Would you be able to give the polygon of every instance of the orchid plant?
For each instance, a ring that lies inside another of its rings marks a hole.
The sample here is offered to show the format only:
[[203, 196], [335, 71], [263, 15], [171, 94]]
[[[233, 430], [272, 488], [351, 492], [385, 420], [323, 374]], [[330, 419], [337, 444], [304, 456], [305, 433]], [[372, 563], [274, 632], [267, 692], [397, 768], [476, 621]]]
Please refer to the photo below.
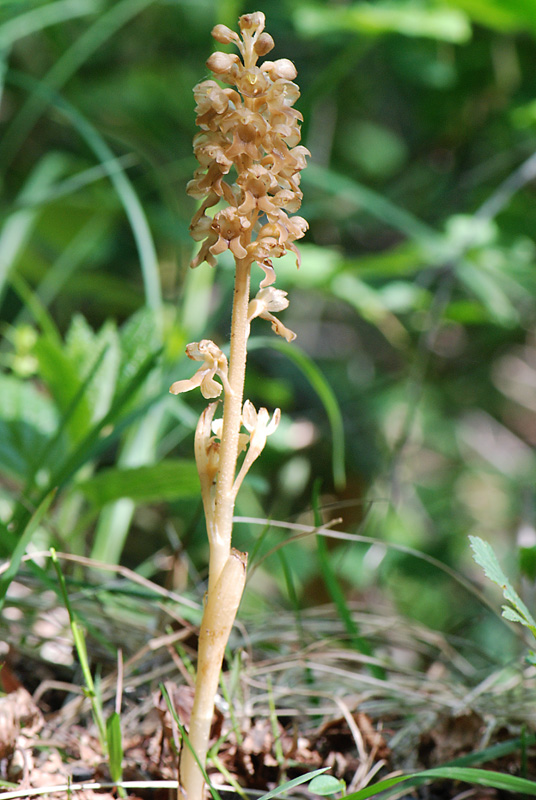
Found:
[[[174, 395], [197, 388], [210, 403], [200, 417], [195, 434], [195, 457], [199, 475], [210, 551], [208, 588], [199, 638], [196, 686], [187, 744], [183, 746], [180, 763], [179, 798], [201, 800], [204, 792], [204, 772], [215, 699], [224, 653], [245, 585], [247, 555], [231, 547], [234, 507], [238, 491], [247, 472], [265, 447], [267, 436], [277, 429], [281, 410], [256, 409], [250, 401], [243, 399], [248, 339], [253, 319], [269, 320], [273, 331], [290, 342], [296, 337], [275, 315], [288, 307], [287, 293], [274, 287], [276, 276], [272, 260], [293, 250], [299, 267], [300, 257], [294, 242], [302, 237], [309, 226], [303, 217], [292, 216], [301, 206], [300, 171], [305, 167], [308, 150], [299, 143], [301, 114], [292, 107], [299, 96], [294, 63], [285, 58], [256, 64], [275, 47], [273, 39], [265, 30], [265, 14], [258, 12], [239, 17], [240, 35], [224, 25], [216, 25], [211, 34], [219, 44], [235, 44], [240, 55], [215, 51], [206, 62], [216, 79], [204, 80], [194, 88], [199, 133], [194, 137], [194, 153], [200, 165], [186, 191], [202, 202], [189, 228], [193, 239], [203, 243], [191, 266], [196, 267], [205, 261], [214, 268], [218, 255], [229, 249], [236, 263], [230, 342], [229, 361], [218, 345], [207, 339], [186, 345], [187, 357], [201, 364], [191, 379], [174, 382], [170, 390]], [[255, 297], [251, 298], [251, 268], [256, 263], [264, 273]], [[223, 415], [217, 419], [218, 400], [223, 393]]]

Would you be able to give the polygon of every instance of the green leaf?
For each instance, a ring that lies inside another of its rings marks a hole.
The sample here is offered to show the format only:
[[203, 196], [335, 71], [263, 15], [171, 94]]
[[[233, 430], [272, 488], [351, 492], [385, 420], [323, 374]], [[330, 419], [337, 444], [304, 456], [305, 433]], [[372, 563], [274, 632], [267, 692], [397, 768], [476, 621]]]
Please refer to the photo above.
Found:
[[[387, 198], [352, 179], [327, 168], [313, 164], [309, 164], [303, 175], [303, 182], [308, 186], [313, 186], [336, 198], [335, 210], [339, 212], [342, 203], [346, 203], [350, 208], [362, 210], [419, 243], [433, 254], [437, 254], [444, 246], [442, 239], [437, 232], [409, 212], [393, 203]], [[336, 9], [330, 9], [330, 14], [334, 13]]]
[[199, 482], [195, 462], [188, 460], [176, 460], [168, 459], [157, 464], [123, 469], [112, 468], [103, 470], [88, 480], [78, 484], [78, 487], [93, 504], [99, 507], [121, 498], [127, 497], [139, 502], [150, 502], [194, 496], [199, 493]]
[[[2, 255], [0, 262], [0, 299], [5, 292], [9, 273], [17, 262], [36, 223], [40, 213], [40, 209], [23, 208], [8, 215], [0, 232], [0, 251]], [[40, 159], [30, 174], [16, 200], [22, 204], [34, 196], [35, 192], [42, 192], [66, 170], [67, 159], [63, 155], [56, 153], [50, 153]]]
[[290, 789], [307, 782], [313, 779], [319, 775], [327, 771], [328, 768], [321, 768], [309, 773], [302, 775], [279, 786], [258, 798], [258, 800], [271, 800], [272, 797], [275, 797], [284, 793]]
[[308, 791], [314, 794], [325, 796], [331, 795], [340, 792], [344, 791], [346, 785], [344, 781], [338, 779], [333, 776], [324, 774], [313, 778], [309, 784]]
[[73, 408], [72, 404], [82, 383], [77, 366], [71, 359], [63, 347], [49, 338], [41, 337], [35, 346], [34, 352], [38, 360], [40, 377], [45, 383], [53, 396], [59, 410], [64, 414], [70, 413], [66, 426], [71, 441], [75, 442], [81, 439], [89, 429], [91, 421], [91, 412], [87, 396], [79, 396]]
[[536, 637], [536, 621], [524, 603], [503, 571], [490, 544], [475, 536], [469, 537], [474, 559], [484, 570], [486, 576], [500, 587], [506, 600], [511, 603], [514, 609], [503, 607], [503, 616], [510, 620], [519, 622], [529, 628]]
[[508, 327], [512, 327], [519, 323], [519, 311], [496, 276], [486, 270], [479, 264], [465, 259], [458, 264], [456, 273], [460, 280], [480, 301], [494, 320], [499, 323]]
[[58, 419], [53, 406], [48, 397], [37, 389], [30, 383], [9, 375], [0, 374], [0, 394], [2, 398], [2, 414], [0, 420], [0, 469], [23, 480], [36, 469], [39, 464], [38, 460], [57, 427]]
[[22, 559], [31, 540], [47, 511], [55, 495], [55, 491], [51, 491], [43, 500], [31, 517], [19, 537], [15, 548], [12, 554], [8, 568], [0, 577], [0, 609], [3, 607], [8, 589], [11, 582], [17, 573]]
[[280, 351], [292, 361], [305, 376], [323, 404], [330, 423], [333, 441], [333, 449], [332, 466], [334, 483], [339, 488], [343, 488], [346, 482], [345, 461], [345, 438], [343, 420], [336, 396], [327, 380], [311, 358], [293, 344], [292, 347], [278, 337], [255, 337], [249, 340], [248, 346], [249, 350], [259, 349], [265, 347], [270, 347]]
[[534, 796], [536, 795], [536, 782], [521, 778], [497, 772], [473, 768], [443, 767], [413, 774], [386, 779], [356, 792], [346, 795], [344, 800], [365, 800], [378, 794], [400, 783], [405, 782], [407, 786], [416, 785], [436, 778], [467, 782], [511, 792], [519, 792]]
[[108, 718], [106, 722], [106, 733], [110, 774], [114, 782], [118, 782], [122, 780], [122, 770], [123, 752], [122, 741], [121, 722], [120, 715], [114, 711]]
[[[114, 158], [114, 154], [98, 130], [72, 105], [47, 85], [33, 80], [23, 73], [10, 72], [9, 77], [12, 82], [43, 97], [64, 115], [85, 141], [107, 173], [110, 181], [123, 205], [137, 247], [144, 284], [147, 305], [152, 309], [159, 321], [162, 309], [162, 299], [156, 250], [145, 212], [130, 179]], [[115, 165], [111, 169], [110, 164]]]
[[296, 25], [305, 35], [318, 35], [330, 31], [355, 32], [364, 35], [376, 36], [394, 33], [412, 37], [422, 37], [463, 44], [471, 39], [471, 27], [466, 14], [459, 10], [445, 7], [429, 7], [411, 2], [355, 3], [348, 7], [334, 7], [327, 9], [315, 7], [302, 7], [295, 15]]
[[449, 5], [460, 8], [480, 24], [498, 30], [502, 34], [526, 29], [536, 31], [536, 19], [533, 0], [449, 0]]

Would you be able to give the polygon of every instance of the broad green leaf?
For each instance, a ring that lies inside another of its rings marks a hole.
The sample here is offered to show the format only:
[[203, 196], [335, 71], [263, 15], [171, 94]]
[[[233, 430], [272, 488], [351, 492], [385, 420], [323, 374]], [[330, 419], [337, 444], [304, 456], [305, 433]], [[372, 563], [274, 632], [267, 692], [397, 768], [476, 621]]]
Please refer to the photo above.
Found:
[[196, 496], [199, 492], [199, 481], [194, 461], [171, 459], [152, 465], [121, 469], [113, 468], [103, 470], [89, 480], [79, 483], [78, 487], [93, 504], [99, 507], [116, 500], [127, 497], [139, 502], [150, 502], [162, 500], [172, 500], [179, 497]]
[[73, 319], [66, 335], [65, 349], [71, 361], [77, 368], [78, 373], [81, 379], [88, 373], [95, 361], [96, 353], [104, 353], [101, 361], [87, 389], [87, 398], [92, 422], [99, 420], [106, 414], [110, 407], [115, 391], [120, 360], [120, 347], [118, 333], [114, 322], [109, 320], [95, 333], [82, 315], [77, 314]]
[[133, 314], [120, 329], [119, 333], [122, 357], [117, 384], [120, 390], [124, 385], [137, 370], [148, 356], [159, 348], [159, 337], [154, 312], [149, 307], [143, 307]]

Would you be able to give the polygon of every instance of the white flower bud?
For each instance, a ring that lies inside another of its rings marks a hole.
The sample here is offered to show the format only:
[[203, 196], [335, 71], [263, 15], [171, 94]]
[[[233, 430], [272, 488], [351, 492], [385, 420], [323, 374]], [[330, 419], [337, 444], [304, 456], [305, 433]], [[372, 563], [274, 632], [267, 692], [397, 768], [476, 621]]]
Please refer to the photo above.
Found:
[[206, 66], [213, 72], [216, 74], [223, 74], [228, 72], [232, 69], [234, 65], [238, 64], [239, 60], [238, 56], [234, 54], [229, 54], [216, 51], [209, 58], [206, 62]]
[[258, 56], [264, 56], [274, 48], [275, 44], [273, 39], [271, 35], [265, 32], [263, 32], [258, 38], [255, 43], [254, 48], [255, 51]]
[[273, 62], [273, 65], [270, 71], [270, 75], [273, 79], [282, 78], [286, 80], [294, 80], [297, 75], [297, 70], [293, 62], [286, 58], [282, 58]]
[[260, 33], [265, 28], [265, 16], [263, 12], [255, 12], [243, 15], [239, 19], [239, 24], [241, 31], [256, 32]]
[[223, 44], [227, 44], [238, 41], [238, 37], [236, 33], [226, 26], [222, 24], [217, 24], [212, 30], [211, 34], [218, 42]]

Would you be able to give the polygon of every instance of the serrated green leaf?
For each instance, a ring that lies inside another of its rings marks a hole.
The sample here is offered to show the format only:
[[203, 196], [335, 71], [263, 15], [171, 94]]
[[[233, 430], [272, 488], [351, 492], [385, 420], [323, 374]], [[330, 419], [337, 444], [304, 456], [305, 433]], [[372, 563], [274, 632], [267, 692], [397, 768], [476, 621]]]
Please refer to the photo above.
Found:
[[103, 470], [93, 477], [79, 484], [78, 487], [93, 504], [99, 507], [121, 498], [127, 497], [139, 502], [149, 502], [173, 499], [197, 495], [200, 490], [195, 461], [168, 459], [157, 464], [124, 469], [112, 468]]
[[516, 622], [530, 629], [534, 636], [536, 637], [536, 627], [528, 620], [521, 614], [517, 611], [507, 606], [503, 606], [502, 611], [503, 617], [511, 621]]
[[490, 544], [479, 537], [473, 536], [469, 536], [470, 544], [473, 551], [473, 558], [483, 569], [487, 577], [502, 588], [507, 588], [508, 580], [502, 569]]
[[522, 624], [536, 631], [536, 622], [527, 607], [517, 593], [502, 569], [490, 544], [475, 536], [469, 537], [474, 559], [484, 570], [486, 576], [500, 587], [506, 600], [514, 606], [514, 610], [507, 608], [503, 608], [503, 615], [507, 618]]

